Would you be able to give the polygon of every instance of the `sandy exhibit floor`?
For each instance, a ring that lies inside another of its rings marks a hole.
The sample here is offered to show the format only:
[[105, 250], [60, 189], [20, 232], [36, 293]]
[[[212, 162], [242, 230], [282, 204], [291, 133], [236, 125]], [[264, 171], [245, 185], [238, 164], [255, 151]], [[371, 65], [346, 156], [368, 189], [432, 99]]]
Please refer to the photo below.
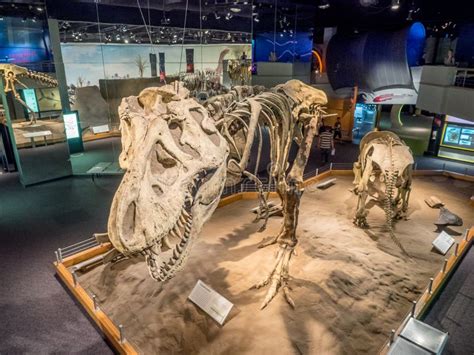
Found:
[[[126, 337], [140, 353], [209, 354], [373, 354], [378, 352], [392, 329], [397, 327], [406, 313], [411, 309], [411, 301], [418, 298], [432, 276], [440, 270], [445, 257], [432, 249], [431, 242], [437, 235], [434, 224], [440, 211], [428, 207], [423, 199], [436, 194], [448, 207], [464, 219], [464, 227], [453, 227], [451, 231], [462, 232], [474, 223], [474, 209], [467, 204], [474, 191], [474, 184], [439, 176], [414, 178], [408, 220], [398, 222], [395, 228], [396, 234], [412, 257], [411, 261], [403, 256], [386, 231], [383, 212], [377, 207], [373, 208], [368, 219], [372, 229], [362, 230], [351, 224], [356, 204], [356, 197], [348, 191], [352, 186], [350, 177], [338, 177], [335, 185], [326, 190], [318, 190], [313, 186], [307, 187], [302, 199], [300, 221], [297, 232], [300, 242], [291, 265], [291, 287], [296, 309], [291, 309], [280, 292], [265, 310], [258, 309], [268, 289], [250, 290], [251, 286], [265, 276], [273, 263], [276, 247], [256, 248], [261, 240], [275, 234], [279, 229], [281, 218], [271, 218], [266, 231], [259, 233], [260, 223], [252, 223], [254, 216], [248, 211], [258, 203], [254, 200], [243, 200], [216, 210], [212, 218], [205, 226], [191, 253], [187, 264], [177, 276], [163, 285], [152, 280], [143, 259], [127, 260], [111, 265], [97, 267], [79, 277], [79, 281], [86, 290], [97, 295], [100, 306], [116, 324], [123, 324]], [[235, 304], [224, 326], [220, 326], [187, 299], [199, 278]]]

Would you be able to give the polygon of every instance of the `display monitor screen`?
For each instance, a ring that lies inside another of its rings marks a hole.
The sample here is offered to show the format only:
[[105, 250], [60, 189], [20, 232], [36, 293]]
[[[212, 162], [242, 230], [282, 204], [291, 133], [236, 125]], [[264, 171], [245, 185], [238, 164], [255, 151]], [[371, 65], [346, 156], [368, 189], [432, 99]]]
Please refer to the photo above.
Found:
[[456, 124], [450, 124], [448, 123], [445, 129], [443, 139], [441, 145], [453, 148], [468, 150], [474, 151], [474, 126], [468, 126]]
[[35, 89], [23, 89], [22, 92], [24, 100], [27, 106], [32, 110], [37, 113], [39, 111], [38, 106], [37, 100], [36, 98]]
[[77, 113], [73, 112], [74, 113], [68, 113], [63, 115], [64, 122], [65, 126], [66, 135], [68, 139], [78, 138], [80, 137], [78, 121]]

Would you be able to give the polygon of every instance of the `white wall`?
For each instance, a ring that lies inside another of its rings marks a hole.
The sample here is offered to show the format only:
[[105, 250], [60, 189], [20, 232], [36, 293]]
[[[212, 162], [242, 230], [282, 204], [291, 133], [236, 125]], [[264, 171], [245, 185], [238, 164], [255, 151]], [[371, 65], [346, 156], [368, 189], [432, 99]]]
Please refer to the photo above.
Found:
[[[130, 77], [130, 78], [139, 77], [139, 72], [135, 60], [140, 54], [148, 63], [144, 76], [151, 77], [151, 70], [149, 64], [149, 53], [156, 53], [158, 63], [158, 52], [165, 52], [166, 71], [167, 75], [177, 74], [186, 70], [186, 48], [194, 48], [194, 62], [195, 70], [210, 69], [216, 69], [220, 53], [227, 47], [229, 52], [224, 59], [235, 59], [244, 52], [251, 59], [251, 44], [201, 45], [156, 45], [152, 46], [141, 44], [100, 44], [66, 43], [61, 46], [67, 81], [68, 85], [78, 85], [78, 77], [82, 78], [85, 85], [98, 85], [99, 79], [111, 78], [117, 75], [121, 78]], [[159, 67], [157, 62], [157, 71]]]

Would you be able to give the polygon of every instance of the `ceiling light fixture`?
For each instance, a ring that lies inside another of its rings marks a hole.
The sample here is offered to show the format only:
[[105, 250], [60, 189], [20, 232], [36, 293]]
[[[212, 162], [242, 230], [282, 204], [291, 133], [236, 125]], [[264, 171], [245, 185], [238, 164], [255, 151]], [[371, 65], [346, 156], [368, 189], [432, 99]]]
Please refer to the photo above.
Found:
[[400, 7], [400, 0], [392, 0], [391, 9], [391, 10], [395, 11], [399, 9]]
[[324, 10], [329, 8], [330, 6], [330, 4], [328, 0], [321, 0], [320, 5], [319, 3], [318, 8]]

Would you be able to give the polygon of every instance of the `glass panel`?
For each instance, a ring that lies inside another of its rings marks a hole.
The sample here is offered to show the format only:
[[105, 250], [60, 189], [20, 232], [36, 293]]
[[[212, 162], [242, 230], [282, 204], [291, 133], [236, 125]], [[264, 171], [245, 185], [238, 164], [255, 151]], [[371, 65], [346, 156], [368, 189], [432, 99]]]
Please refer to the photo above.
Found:
[[62, 117], [62, 104], [60, 92], [57, 83], [54, 63], [51, 53], [51, 42], [46, 19], [44, 15], [31, 18], [8, 17], [4, 18], [0, 25], [1, 42], [4, 47], [0, 48], [3, 55], [0, 65], [0, 71], [2, 75], [2, 81], [0, 85], [4, 114], [9, 127], [10, 137], [15, 155], [21, 181], [24, 185], [28, 185], [70, 175], [71, 169], [69, 158], [69, 152]]
[[[86, 174], [90, 173], [111, 174], [122, 173], [118, 165], [118, 159], [121, 149], [118, 110], [122, 98], [138, 94], [147, 87], [159, 86], [178, 80], [183, 80], [193, 96], [202, 101], [214, 95], [226, 92], [232, 85], [251, 84], [252, 3], [248, 1], [235, 2], [231, 4], [203, 1], [185, 1], [174, 3], [141, 0], [137, 2], [79, 0], [69, 6], [83, 9], [89, 21], [71, 21], [66, 13], [72, 10], [60, 8], [50, 9], [50, 15], [59, 19], [61, 49], [71, 109], [78, 112], [85, 151], [70, 155], [74, 174]], [[123, 19], [121, 23], [114, 22], [115, 19]]]

